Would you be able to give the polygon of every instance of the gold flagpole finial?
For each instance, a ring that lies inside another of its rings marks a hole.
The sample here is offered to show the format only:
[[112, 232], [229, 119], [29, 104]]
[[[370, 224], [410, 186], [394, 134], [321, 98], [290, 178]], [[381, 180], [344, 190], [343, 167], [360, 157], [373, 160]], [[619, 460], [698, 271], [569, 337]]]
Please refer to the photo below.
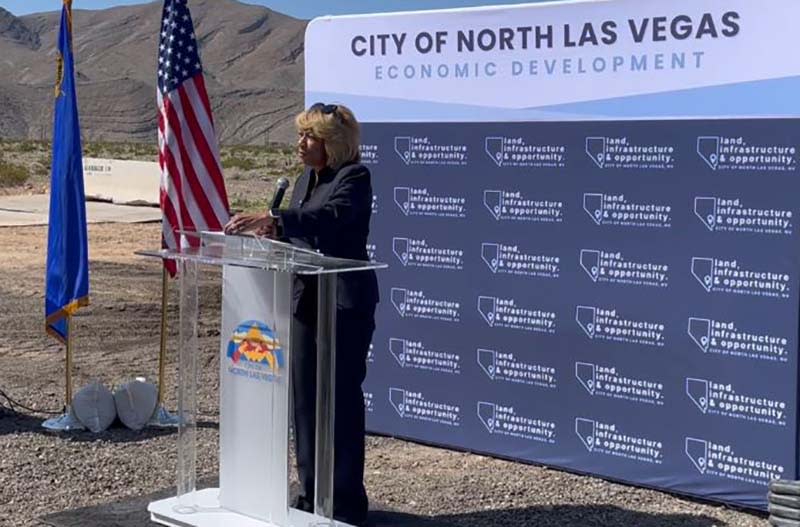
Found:
[[67, 11], [67, 15], [68, 29], [70, 36], [71, 41], [72, 29], [72, 0], [63, 0], [64, 7], [66, 7]]

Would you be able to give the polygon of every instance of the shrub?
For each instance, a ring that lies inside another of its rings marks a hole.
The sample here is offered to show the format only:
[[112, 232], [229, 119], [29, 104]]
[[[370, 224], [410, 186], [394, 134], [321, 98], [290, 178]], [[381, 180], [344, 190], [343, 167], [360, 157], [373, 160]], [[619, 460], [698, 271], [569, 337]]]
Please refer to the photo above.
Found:
[[17, 151], [24, 153], [38, 151], [44, 146], [36, 141], [23, 141], [17, 144]]
[[34, 165], [34, 175], [41, 176], [46, 176], [50, 175], [51, 169], [51, 162], [46, 163], [41, 161]]
[[227, 157], [222, 160], [222, 165], [224, 169], [228, 169], [235, 168], [247, 171], [252, 170], [258, 167], [258, 164], [253, 160], [249, 158]]
[[231, 210], [238, 212], [256, 212], [260, 211], [263, 212], [267, 206], [267, 199], [254, 200], [242, 197], [234, 196], [230, 204]]
[[30, 175], [28, 170], [26, 167], [3, 161], [0, 161], [0, 187], [10, 187], [22, 185], [27, 181]]

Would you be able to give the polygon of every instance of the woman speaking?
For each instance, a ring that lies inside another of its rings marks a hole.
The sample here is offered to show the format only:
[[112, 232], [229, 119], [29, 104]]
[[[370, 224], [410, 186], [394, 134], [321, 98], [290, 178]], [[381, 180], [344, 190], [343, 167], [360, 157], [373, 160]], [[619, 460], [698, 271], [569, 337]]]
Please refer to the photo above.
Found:
[[[265, 214], [245, 214], [234, 217], [225, 227], [225, 233], [234, 234], [250, 231], [270, 237], [287, 239], [296, 246], [317, 250], [327, 256], [368, 261], [366, 248], [373, 200], [370, 171], [359, 163], [360, 127], [352, 112], [345, 106], [317, 103], [297, 116], [298, 155], [307, 168], [296, 183], [289, 208], [269, 211]], [[366, 360], [375, 327], [374, 316], [378, 295], [376, 274], [370, 271], [339, 274], [337, 287], [335, 409], [334, 456], [334, 519], [358, 526], [366, 524], [368, 501], [363, 482], [365, 446], [365, 421], [362, 383], [366, 375]], [[297, 467], [301, 489], [294, 507], [311, 512], [314, 502], [317, 300], [317, 278], [299, 276], [295, 279], [291, 358]]]

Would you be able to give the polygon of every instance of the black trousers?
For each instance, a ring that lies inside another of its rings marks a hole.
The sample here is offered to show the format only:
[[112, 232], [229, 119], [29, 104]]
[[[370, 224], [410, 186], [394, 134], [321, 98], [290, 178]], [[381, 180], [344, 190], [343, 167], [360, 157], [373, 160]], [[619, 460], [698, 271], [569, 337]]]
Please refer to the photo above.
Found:
[[[334, 452], [334, 517], [349, 523], [360, 523], [367, 517], [368, 501], [364, 485], [365, 423], [363, 394], [361, 386], [366, 376], [366, 360], [375, 327], [373, 307], [372, 310], [338, 310], [336, 325], [336, 374]], [[314, 496], [316, 410], [316, 369], [317, 361], [316, 332], [316, 313], [312, 316], [293, 316], [291, 365], [293, 388], [295, 441], [298, 473], [301, 488], [300, 499], [313, 504]]]

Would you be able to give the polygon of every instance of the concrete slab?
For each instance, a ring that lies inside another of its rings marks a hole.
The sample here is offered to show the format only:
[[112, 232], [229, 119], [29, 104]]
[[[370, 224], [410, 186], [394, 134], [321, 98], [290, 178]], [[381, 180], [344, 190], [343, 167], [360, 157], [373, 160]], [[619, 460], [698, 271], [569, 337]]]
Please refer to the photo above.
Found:
[[[50, 196], [45, 194], [43, 195], [11, 196], [0, 196], [0, 227], [46, 225], [48, 224]], [[126, 206], [103, 202], [90, 201], [86, 203], [88, 223], [140, 223], [160, 221], [162, 216], [160, 208], [154, 207]]]
[[96, 158], [83, 158], [85, 196], [105, 201], [110, 201], [117, 204], [142, 205], [149, 205], [159, 205], [160, 168], [157, 162], [130, 161]]
[[[76, 509], [52, 514], [39, 518], [40, 523], [53, 527], [141, 527], [155, 524], [150, 522], [150, 516], [146, 509], [149, 502], [173, 496], [175, 491], [173, 487], [146, 496], [122, 500], [99, 506]], [[391, 511], [379, 504], [373, 504], [369, 514], [368, 523], [370, 527], [452, 527], [452, 525], [443, 523], [429, 518]], [[216, 486], [216, 481], [208, 480], [198, 485], [199, 489], [211, 486]]]

